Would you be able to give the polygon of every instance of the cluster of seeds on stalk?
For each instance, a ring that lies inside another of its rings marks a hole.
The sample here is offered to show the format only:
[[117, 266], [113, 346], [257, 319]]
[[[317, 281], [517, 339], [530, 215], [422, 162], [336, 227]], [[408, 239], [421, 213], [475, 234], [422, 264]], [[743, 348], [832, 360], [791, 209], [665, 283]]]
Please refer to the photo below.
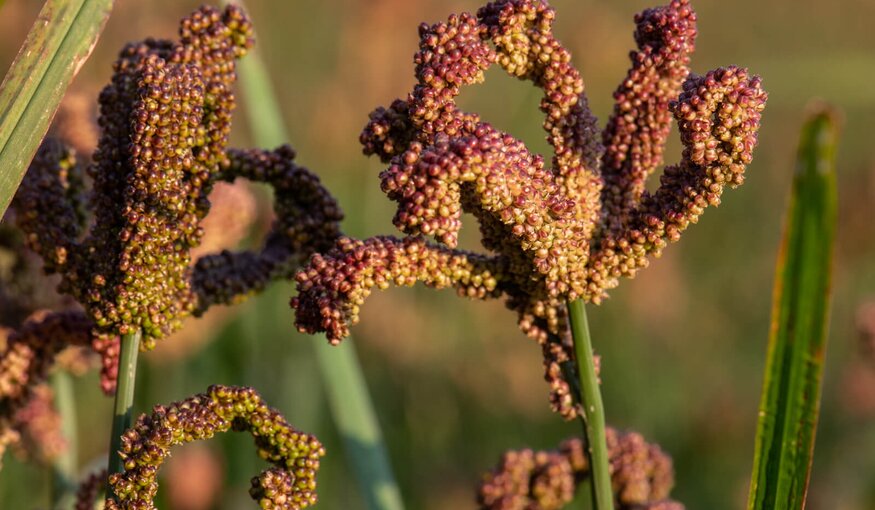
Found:
[[260, 476], [252, 477], [249, 493], [254, 500], [259, 502], [262, 508], [269, 509], [291, 509], [309, 506], [307, 501], [316, 502], [315, 495], [309, 500], [293, 501], [289, 501], [288, 495], [293, 493], [296, 481], [294, 475], [288, 470], [277, 468], [266, 469]]
[[[337, 246], [326, 254], [314, 254], [307, 268], [298, 273], [297, 280], [300, 292], [305, 295], [312, 285], [320, 285], [320, 290], [330, 289], [331, 294], [322, 294], [319, 300], [298, 301], [297, 297], [292, 299], [300, 321], [320, 321], [333, 344], [349, 334], [349, 325], [358, 322], [358, 308], [375, 287], [385, 289], [393, 284], [397, 286], [411, 286], [420, 281], [434, 288], [455, 287], [459, 295], [480, 299], [497, 294], [496, 284], [498, 275], [504, 270], [497, 258], [468, 253], [428, 243], [422, 237], [395, 238], [386, 236], [370, 238], [364, 241], [343, 237], [337, 242]], [[349, 305], [342, 308], [331, 308], [332, 301], [341, 301]], [[324, 309], [331, 310], [332, 315], [325, 317]]]
[[95, 219], [94, 227], [78, 249], [79, 259], [64, 284], [64, 290], [73, 294], [88, 308], [98, 327], [121, 335], [142, 328], [146, 345], [179, 327], [179, 318], [193, 309], [195, 304], [188, 281], [189, 251], [200, 242], [199, 222], [208, 212], [207, 196], [213, 176], [223, 162], [234, 99], [231, 88], [235, 79], [234, 62], [251, 44], [251, 27], [240, 10], [204, 8], [181, 21], [179, 42], [149, 40], [129, 45], [121, 52], [111, 84], [101, 92], [100, 139], [90, 170], [94, 183], [92, 206]]
[[[569, 419], [577, 414], [562, 368], [573, 356], [564, 303], [575, 298], [598, 304], [623, 276], [632, 276], [711, 205], [717, 205], [724, 186], [740, 185], [745, 165], [749, 163], [766, 97], [759, 79], [736, 67], [720, 68], [703, 76], [688, 77], [687, 65], [696, 33], [695, 16], [687, 0], [674, 0], [666, 6], [646, 10], [636, 17], [638, 51], [631, 54], [632, 68], [615, 93], [616, 106], [606, 128], [600, 134], [570, 54], [552, 34], [555, 12], [543, 0], [498, 0], [471, 14], [452, 15], [446, 23], [420, 26], [420, 48], [415, 57], [417, 83], [409, 96], [372, 112], [360, 138], [366, 154], [375, 154], [389, 166], [380, 174], [382, 189], [399, 205], [393, 223], [408, 236], [432, 236], [450, 250], [455, 249], [463, 211], [478, 219], [483, 243], [495, 268], [496, 290], [474, 297], [506, 296], [508, 307], [518, 312], [520, 329], [541, 343], [553, 406]], [[325, 331], [333, 343], [349, 333], [366, 292], [346, 290], [372, 285], [367, 274], [381, 262], [357, 263], [341, 249], [314, 259], [298, 276], [299, 296], [291, 302], [297, 311], [297, 328], [310, 333]], [[458, 108], [454, 100], [463, 86], [481, 82], [486, 69], [494, 63], [543, 90], [544, 128], [554, 153], [549, 166], [520, 141]], [[648, 193], [643, 181], [660, 162], [672, 116], [678, 122], [685, 149], [680, 164], [667, 167], [657, 192]]]
[[[14, 213], [8, 211], [0, 229], [0, 344], [0, 451], [12, 444], [20, 456], [45, 463], [57, 457], [67, 446], [60, 428], [60, 417], [53, 404], [52, 391], [44, 380], [51, 368], [80, 373], [93, 367], [95, 357], [92, 352], [102, 341], [92, 333], [92, 322], [80, 311], [73, 311], [75, 304], [72, 299], [58, 295], [51, 287], [54, 282], [42, 275], [42, 264], [37, 255], [26, 249], [21, 231], [12, 225]], [[113, 372], [103, 371], [101, 384], [110, 388], [115, 381]], [[108, 356], [101, 360], [105, 366], [115, 364], [110, 352], [103, 352]], [[63, 225], [64, 220], [60, 218], [56, 226]], [[45, 309], [60, 310], [55, 314]]]
[[260, 291], [272, 280], [291, 277], [312, 253], [329, 250], [340, 235], [339, 224], [342, 214], [335, 200], [321, 184], [317, 176], [294, 162], [296, 154], [290, 146], [284, 145], [273, 151], [251, 150], [231, 150], [227, 153], [229, 160], [217, 178], [230, 182], [237, 178], [270, 184], [274, 188], [276, 219], [261, 252], [232, 252], [225, 250], [218, 254], [201, 257], [195, 265], [192, 280], [198, 303], [198, 310], [204, 310], [213, 303], [227, 304], [240, 300], [248, 294]]
[[171, 448], [185, 443], [212, 438], [215, 434], [231, 430], [248, 432], [253, 435], [259, 456], [273, 465], [253, 480], [253, 486], [249, 493], [259, 502], [261, 508], [294, 510], [306, 508], [316, 503], [316, 476], [321, 458], [325, 453], [323, 446], [314, 436], [296, 430], [275, 410], [268, 407], [253, 389], [215, 385], [209, 388], [207, 392], [167, 406], [155, 406], [151, 415], [141, 415], [134, 426], [123, 434], [120, 454], [124, 464], [124, 472], [110, 475], [110, 484], [113, 495], [106, 500], [106, 509], [154, 509], [153, 499], [158, 490], [157, 477], [161, 464], [170, 454]]
[[37, 384], [45, 380], [49, 369], [52, 365], [55, 355], [70, 345], [88, 345], [91, 340], [91, 322], [80, 312], [71, 311], [53, 313], [25, 322], [19, 329], [7, 332], [0, 359], [0, 409], [14, 408], [29, 397], [31, 389]]
[[697, 221], [706, 207], [719, 205], [723, 191], [727, 186], [733, 188], [743, 183], [745, 167], [752, 161], [752, 152], [756, 144], [761, 112], [766, 98], [759, 77], [751, 77], [746, 70], [729, 66], [712, 71], [703, 76], [691, 76], [683, 83], [683, 91], [672, 107], [684, 145], [682, 162], [665, 168], [658, 188], [654, 193], [644, 192], [635, 208], [628, 213], [627, 220], [619, 232], [605, 232], [591, 260], [593, 277], [605, 281], [614, 281], [621, 276], [633, 276], [640, 269], [647, 266], [649, 256], [658, 256], [669, 241], [677, 241], [684, 230]]
[[602, 160], [602, 205], [605, 230], [618, 231], [622, 229], [629, 213], [635, 208], [645, 190], [646, 179], [662, 163], [664, 147], [670, 131], [672, 117], [669, 107], [689, 73], [688, 65], [696, 36], [696, 15], [685, 2], [678, 2], [675, 9], [648, 9], [637, 15], [635, 37], [639, 50], [630, 55], [632, 66], [625, 79], [614, 93], [614, 109], [602, 134], [604, 149]]
[[[485, 510], [556, 510], [564, 507], [573, 500], [577, 488], [589, 475], [589, 466], [582, 439], [574, 438], [564, 441], [557, 450], [537, 451], [529, 449], [505, 452], [495, 469], [485, 474], [478, 491], [478, 505]], [[674, 484], [674, 475], [671, 459], [657, 446], [646, 443], [641, 435], [633, 432], [624, 433], [608, 427], [606, 433], [610, 462], [612, 486], [620, 510], [683, 510], [683, 505], [667, 499]]]
[[93, 340], [91, 321], [80, 311], [53, 312], [27, 321], [15, 330], [0, 329], [0, 459], [6, 446], [21, 439], [23, 433], [32, 420], [28, 419], [28, 413], [33, 419], [35, 409], [29, 405], [39, 405], [34, 399], [41, 390], [58, 353], [69, 346], [90, 345]]
[[[29, 171], [14, 202], [20, 227], [25, 231], [28, 244], [46, 260], [46, 270], [62, 274], [60, 290], [75, 297], [86, 309], [103, 338], [102, 348], [109, 353], [117, 345], [116, 336], [142, 329], [144, 349], [178, 328], [185, 315], [203, 313], [211, 304], [235, 302], [264, 287], [271, 278], [288, 277], [313, 250], [326, 249], [338, 235], [339, 207], [313, 174], [293, 163], [294, 152], [286, 146], [273, 151], [230, 151], [226, 149], [235, 102], [232, 88], [236, 78], [235, 63], [252, 45], [252, 26], [239, 7], [229, 6], [224, 11], [205, 6], [181, 21], [179, 42], [149, 39], [127, 46], [120, 54], [111, 83], [100, 93], [100, 141], [87, 171], [93, 182], [90, 204], [94, 227], [83, 234], [78, 167], [71, 152], [50, 141], [44, 144]], [[201, 222], [209, 211], [208, 195], [217, 181], [232, 181], [237, 177], [266, 182], [277, 190], [277, 219], [263, 252], [208, 256], [193, 268], [191, 251], [199, 245], [203, 232]]]
[[13, 204], [14, 214], [11, 218], [24, 233], [27, 246], [42, 257], [45, 271], [49, 273], [59, 271], [69, 263], [76, 241], [80, 236], [85, 223], [84, 202], [84, 169], [77, 163], [74, 152], [55, 139], [46, 139], [38, 150], [32, 162], [26, 179], [17, 191]]

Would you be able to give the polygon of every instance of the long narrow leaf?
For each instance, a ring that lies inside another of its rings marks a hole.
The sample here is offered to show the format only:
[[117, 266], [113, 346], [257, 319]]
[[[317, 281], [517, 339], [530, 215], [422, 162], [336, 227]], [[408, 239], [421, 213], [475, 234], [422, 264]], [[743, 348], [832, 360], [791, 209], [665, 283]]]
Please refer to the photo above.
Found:
[[[344, 441], [350, 463], [365, 499], [367, 508], [374, 510], [404, 510], [402, 498], [389, 461], [379, 424], [351, 338], [347, 339], [343, 346], [331, 347], [323, 336], [317, 340], [316, 355], [334, 421]], [[248, 113], [248, 118], [255, 143], [260, 146], [269, 148], [288, 141], [286, 130], [267, 70], [256, 51], [251, 51], [240, 63], [239, 72], [242, 96]], [[224, 4], [232, 3], [243, 4], [238, 0], [223, 0]]]
[[345, 443], [346, 452], [363, 493], [367, 508], [374, 510], [404, 510], [404, 505], [385, 448], [379, 423], [371, 402], [366, 383], [351, 339], [347, 339], [340, 346], [331, 346], [321, 335], [317, 340], [316, 353], [333, 418]]
[[819, 411], [822, 376], [828, 327], [832, 257], [837, 210], [835, 157], [837, 137], [836, 121], [829, 111], [821, 110], [814, 114], [803, 128], [783, 240], [778, 260], [773, 300], [772, 322], [756, 440], [754, 464], [748, 509], [802, 509], [805, 505]]
[[37, 19], [0, 87], [0, 218], [6, 210], [30, 162], [47, 130], [67, 87], [90, 54], [97, 41], [112, 8], [113, 0], [47, 0]]
[[264, 148], [272, 148], [284, 143], [288, 143], [289, 139], [269, 77], [267, 70], [257, 54], [253, 49], [250, 54], [239, 62], [239, 69], [241, 89], [243, 100], [247, 110], [251, 133], [256, 144]]

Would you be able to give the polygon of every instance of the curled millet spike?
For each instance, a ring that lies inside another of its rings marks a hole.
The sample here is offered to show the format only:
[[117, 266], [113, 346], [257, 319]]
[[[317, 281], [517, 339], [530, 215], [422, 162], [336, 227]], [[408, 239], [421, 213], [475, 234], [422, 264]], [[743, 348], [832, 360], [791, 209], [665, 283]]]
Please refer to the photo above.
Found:
[[418, 83], [408, 99], [410, 121], [417, 133], [417, 140], [427, 144], [432, 143], [435, 135], [442, 133], [452, 136], [468, 130], [479, 118], [457, 110], [454, 100], [463, 86], [482, 82], [485, 77], [484, 72], [493, 62], [495, 55], [491, 49], [480, 41], [480, 28], [475, 17], [467, 13], [459, 15], [451, 15], [446, 23], [439, 23], [432, 25], [423, 24], [419, 26], [420, 49], [414, 56]]
[[50, 456], [62, 446], [52, 428], [51, 406], [44, 383], [58, 353], [70, 346], [88, 346], [93, 340], [92, 334], [93, 324], [81, 311], [66, 311], [35, 315], [15, 330], [0, 328], [0, 458], [7, 444], [16, 442], [23, 438], [26, 442], [30, 439], [36, 449], [25, 447], [29, 450], [45, 453]]
[[167, 406], [156, 405], [151, 415], [141, 415], [133, 427], [123, 434], [120, 454], [124, 462], [125, 472], [110, 475], [110, 484], [113, 494], [106, 501], [106, 508], [116, 510], [124, 509], [137, 510], [154, 509], [153, 499], [157, 491], [157, 473], [172, 447], [192, 441], [209, 439], [218, 433], [232, 429], [236, 431], [247, 431], [253, 435], [259, 456], [273, 465], [253, 481], [252, 495], [264, 509], [281, 509], [296, 510], [306, 508], [317, 502], [315, 476], [325, 452], [320, 442], [313, 436], [296, 430], [276, 411], [268, 407], [253, 389], [215, 385], [209, 388], [207, 392]]
[[369, 114], [369, 121], [360, 136], [360, 141], [365, 155], [377, 155], [383, 163], [388, 163], [396, 155], [405, 151], [414, 139], [416, 133], [411, 123], [408, 110], [409, 106], [406, 101], [397, 99], [387, 108], [379, 107]]
[[[589, 468], [582, 439], [566, 439], [557, 450], [535, 451], [528, 449], [506, 452], [497, 467], [485, 475], [478, 491], [478, 505], [485, 510], [559, 510], [572, 501], [578, 485], [589, 476]], [[607, 435], [612, 477], [612, 486], [621, 510], [656, 510], [683, 509], [683, 505], [667, 499], [674, 482], [671, 460], [655, 445], [648, 445], [638, 433], [620, 433], [608, 427]]]
[[539, 0], [502, 0], [488, 4], [477, 12], [480, 21], [487, 29], [485, 33], [495, 46], [498, 55], [497, 61], [510, 75], [530, 81], [544, 92], [539, 108], [545, 115], [543, 127], [547, 135], [547, 140], [554, 149], [552, 168], [557, 183], [565, 195], [578, 197], [573, 204], [577, 220], [584, 220], [584, 237], [589, 239], [599, 214], [598, 197], [602, 184], [597, 170], [603, 148], [597, 136], [597, 120], [589, 108], [582, 78], [571, 62], [571, 53], [553, 36], [552, 27], [556, 12], [546, 2]]
[[259, 475], [252, 478], [249, 493], [253, 500], [257, 501], [262, 508], [280, 510], [298, 508], [293, 501], [287, 500], [286, 495], [292, 492], [295, 482], [294, 475], [287, 470], [276, 468], [272, 468], [266, 470]]
[[631, 53], [632, 68], [614, 93], [614, 110], [602, 135], [605, 148], [602, 171], [604, 180], [602, 195], [605, 228], [611, 231], [619, 230], [628, 219], [628, 215], [638, 202], [644, 190], [647, 177], [661, 164], [663, 151], [670, 129], [672, 117], [669, 107], [681, 91], [681, 85], [689, 73], [688, 64], [694, 45], [696, 34], [696, 17], [687, 0], [673, 0], [669, 5], [645, 10], [634, 18], [637, 26], [635, 37], [639, 50]]
[[82, 312], [71, 311], [50, 313], [41, 318], [37, 318], [27, 321], [17, 330], [9, 332], [0, 350], [0, 415], [9, 415], [23, 405], [30, 397], [35, 386], [45, 380], [49, 369], [52, 365], [55, 355], [68, 346], [73, 345], [89, 345], [92, 339], [91, 331], [93, 324]]
[[266, 183], [274, 188], [276, 218], [261, 252], [231, 252], [226, 250], [218, 254], [202, 257], [196, 263], [192, 277], [194, 289], [198, 299], [198, 314], [214, 303], [232, 303], [262, 289], [272, 280], [290, 277], [313, 252], [329, 250], [340, 235], [339, 223], [343, 216], [334, 198], [325, 189], [316, 175], [294, 163], [295, 152], [286, 144], [273, 151], [251, 150], [232, 150], [228, 152], [229, 163], [223, 170], [220, 178], [230, 182], [237, 178]]
[[[97, 255], [98, 243], [112, 253], [84, 273], [80, 272], [80, 279], [91, 283], [83, 297], [99, 328], [125, 334], [137, 329], [143, 329], [146, 344], [150, 344], [178, 327], [179, 316], [190, 311], [193, 306], [187, 282], [188, 250], [199, 242], [197, 203], [190, 199], [196, 195], [196, 182], [189, 177], [193, 164], [194, 134], [200, 127], [199, 110], [203, 101], [203, 81], [195, 67], [168, 66], [156, 55], [148, 55], [143, 60], [139, 78], [141, 84], [132, 116], [139, 121], [132, 125], [131, 172], [125, 177], [126, 185], [105, 174], [107, 167], [95, 175], [95, 189], [98, 200], [106, 199], [105, 186], [111, 183], [126, 187], [127, 194], [118, 202], [96, 205], [98, 223], [92, 236], [86, 240], [84, 252]], [[101, 218], [112, 214], [116, 219], [119, 230], [105, 228], [111, 224], [100, 224]], [[98, 166], [111, 164], [99, 150], [94, 160]], [[116, 122], [126, 122], [127, 117], [120, 116]]]
[[[118, 354], [118, 336], [142, 330], [144, 350], [153, 348], [156, 341], [178, 329], [186, 315], [203, 313], [211, 304], [238, 302], [276, 278], [288, 277], [315, 250], [328, 250], [339, 235], [340, 212], [335, 201], [312, 173], [293, 163], [294, 153], [288, 146], [269, 152], [226, 150], [235, 100], [236, 61], [253, 45], [252, 26], [240, 8], [232, 5], [222, 10], [204, 6], [181, 21], [178, 41], [148, 39], [125, 46], [114, 65], [113, 81], [101, 91], [99, 125], [102, 134], [88, 171], [93, 181], [90, 206], [94, 219], [90, 232], [80, 236], [82, 217], [78, 208], [78, 168], [70, 152], [55, 142], [47, 141], [36, 158], [15, 201], [16, 217], [31, 247], [44, 257], [47, 269], [61, 274], [60, 290], [80, 301], [95, 324], [95, 348], [108, 361]], [[203, 233], [202, 223], [210, 208], [209, 195], [215, 183], [240, 177], [267, 183], [275, 188], [277, 221], [261, 253], [223, 253], [204, 257], [192, 268], [192, 251], [199, 246]], [[112, 388], [116, 367], [111, 363], [104, 365], [103, 389]]]
[[[414, 58], [417, 83], [407, 97], [373, 111], [360, 137], [365, 153], [376, 155], [389, 166], [380, 174], [382, 190], [398, 205], [393, 224], [409, 236], [430, 236], [451, 248], [456, 247], [463, 212], [478, 220], [484, 248], [502, 271], [495, 274], [496, 291], [517, 314], [521, 330], [541, 344], [553, 407], [568, 419], [578, 414], [565, 373], [574, 360], [564, 308], [570, 299], [599, 304], [622, 276], [632, 277], [711, 205], [717, 205], [724, 187], [741, 184], [745, 166], [749, 164], [766, 98], [759, 79], [736, 67], [720, 68], [703, 76], [689, 76], [688, 66], [696, 35], [696, 16], [687, 0], [672, 0], [668, 5], [646, 10], [635, 17], [637, 50], [631, 54], [632, 68], [615, 93], [616, 106], [604, 132], [599, 133], [584, 90], [584, 83], [567, 50], [553, 35], [554, 10], [543, 0], [497, 0], [482, 7], [474, 17], [467, 13], [451, 16], [446, 23], [420, 26], [420, 46]], [[548, 165], [516, 138], [459, 109], [455, 101], [463, 86], [479, 83], [492, 63], [542, 89], [543, 126], [554, 152]], [[298, 277], [297, 326], [305, 332], [328, 331], [332, 342], [347, 334], [367, 293], [348, 290], [359, 287], [359, 261], [314, 257]], [[658, 191], [647, 193], [644, 181], [660, 163], [672, 116], [677, 120], [685, 149], [681, 163], [665, 169]], [[369, 268], [387, 264], [377, 251], [369, 255]]]
[[43, 258], [45, 271], [49, 273], [63, 271], [68, 263], [71, 252], [79, 239], [85, 216], [82, 211], [83, 171], [77, 163], [74, 154], [58, 141], [48, 140], [40, 146], [14, 198], [15, 219], [20, 229], [27, 233], [26, 240], [29, 247]]
[[476, 115], [465, 113], [457, 108], [454, 101], [463, 86], [484, 81], [484, 72], [495, 59], [495, 52], [481, 41], [481, 29], [475, 17], [467, 13], [458, 16], [452, 15], [447, 22], [431, 25], [423, 24], [419, 26], [420, 49], [414, 56], [417, 84], [407, 99], [394, 101], [388, 109], [380, 107], [370, 114], [370, 120], [359, 138], [366, 154], [377, 154], [385, 163], [409, 149], [413, 143], [431, 145], [437, 135], [455, 136], [472, 132], [481, 119]]
[[[94, 226], [83, 241], [62, 222], [64, 238], [40, 235], [39, 226], [27, 223], [28, 206], [40, 206], [28, 213], [39, 218], [69, 216], [70, 206], [52, 206], [65, 198], [58, 190], [43, 186], [37, 189], [42, 205], [24, 195], [16, 199], [20, 226], [27, 232], [31, 245], [46, 258], [49, 269], [59, 270], [63, 277], [61, 290], [74, 296], [87, 308], [101, 334], [115, 335], [142, 328], [146, 348], [179, 326], [179, 319], [195, 307], [189, 281], [190, 249], [198, 244], [201, 233], [197, 223], [209, 212], [207, 198], [212, 178], [226, 160], [224, 150], [235, 100], [231, 89], [235, 78], [234, 63], [251, 44], [251, 26], [236, 6], [222, 11], [206, 7], [181, 21], [180, 42], [153, 40], [127, 45], [115, 64], [112, 83], [100, 93], [100, 141], [88, 170], [94, 181], [91, 205], [95, 218]], [[38, 184], [46, 181], [57, 189], [62, 179], [52, 164], [65, 158], [50, 155], [59, 151], [48, 141], [31, 172]]]
[[358, 322], [358, 308], [375, 287], [386, 290], [390, 285], [411, 286], [419, 281], [436, 288], [454, 287], [461, 296], [481, 299], [497, 295], [496, 282], [502, 268], [498, 260], [429, 244], [422, 238], [375, 237], [362, 241], [341, 237], [334, 249], [325, 254], [314, 254], [308, 267], [297, 274], [299, 294], [291, 303], [297, 314], [297, 325], [300, 331], [308, 333], [324, 331], [330, 342], [336, 343], [349, 334], [349, 326]]
[[692, 223], [696, 223], [706, 207], [719, 205], [724, 187], [735, 187], [743, 183], [745, 166], [752, 160], [752, 152], [756, 144], [761, 115], [767, 96], [758, 77], [750, 77], [745, 69], [729, 67], [715, 70], [704, 76], [691, 76], [684, 84], [684, 90], [671, 107], [680, 129], [684, 150], [681, 163], [667, 167], [660, 179], [660, 187], [653, 193], [644, 193], [635, 209], [630, 212], [630, 222], [618, 233], [605, 236], [590, 265], [594, 270], [594, 276], [608, 288], [616, 286], [618, 276], [634, 276], [638, 269], [646, 267], [650, 255], [658, 256], [668, 242], [678, 240], [682, 232]]

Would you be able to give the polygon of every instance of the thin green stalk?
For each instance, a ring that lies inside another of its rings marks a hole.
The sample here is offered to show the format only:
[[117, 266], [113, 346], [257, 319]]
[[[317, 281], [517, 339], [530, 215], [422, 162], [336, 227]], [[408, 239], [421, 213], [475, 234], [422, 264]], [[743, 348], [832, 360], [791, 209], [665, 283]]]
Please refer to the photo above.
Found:
[[[132, 412], [136, 374], [136, 367], [141, 337], [141, 332], [138, 328], [134, 333], [122, 335], [114, 409], [108, 466], [108, 474], [123, 472], [123, 465], [119, 453], [121, 445], [121, 436], [132, 424]], [[110, 493], [109, 487], [106, 493]]]
[[76, 487], [78, 453], [77, 420], [76, 403], [70, 374], [62, 370], [57, 370], [50, 376], [50, 384], [53, 391], [54, 403], [61, 420], [61, 432], [66, 441], [66, 447], [60, 455], [52, 462], [53, 494], [53, 503], [58, 503], [65, 495]]
[[273, 101], [274, 93], [267, 71], [262, 61], [256, 59], [256, 55], [251, 54], [238, 62], [240, 78], [242, 97], [247, 109], [251, 133], [256, 144], [266, 148], [271, 148], [284, 143], [288, 143], [289, 139], [280, 111], [277, 104]]
[[[256, 48], [254, 48], [242, 59], [238, 63], [238, 71], [241, 94], [245, 106], [251, 134], [255, 143], [264, 148], [272, 148], [289, 141], [289, 137], [273, 87], [270, 81], [269, 73]], [[245, 3], [241, 0], [222, 0], [223, 5], [237, 4], [245, 9]]]
[[748, 504], [749, 510], [800, 510], [805, 507], [818, 420], [829, 318], [831, 276], [837, 213], [836, 170], [835, 162], [838, 131], [833, 113], [824, 108], [814, 113], [803, 128], [783, 238], [776, 269], [771, 326], [757, 431], [754, 461]]
[[580, 401], [583, 412], [581, 416], [587, 448], [587, 454], [591, 470], [593, 506], [594, 510], [612, 510], [614, 506], [613, 493], [610, 475], [609, 458], [605, 430], [605, 416], [599, 384], [594, 362], [593, 352], [586, 313], [583, 300], [568, 301], [569, 318], [572, 332], [580, 384]]
[[0, 218], [4, 214], [30, 162], [47, 130], [66, 89], [93, 49], [111, 11], [113, 0], [47, 0], [37, 19], [0, 87]]
[[347, 455], [353, 467], [368, 508], [374, 510], [402, 510], [404, 506], [385, 448], [379, 425], [352, 342], [348, 339], [338, 346], [332, 346], [322, 337], [316, 347], [316, 355], [323, 377], [333, 418], [345, 443]]

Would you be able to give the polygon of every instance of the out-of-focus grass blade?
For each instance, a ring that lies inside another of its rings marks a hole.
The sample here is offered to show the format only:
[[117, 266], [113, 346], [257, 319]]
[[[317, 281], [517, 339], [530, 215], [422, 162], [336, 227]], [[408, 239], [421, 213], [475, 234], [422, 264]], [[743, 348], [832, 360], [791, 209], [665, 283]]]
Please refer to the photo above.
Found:
[[349, 337], [340, 345], [332, 347], [322, 335], [316, 338], [316, 353], [334, 421], [345, 443], [346, 452], [363, 493], [367, 508], [374, 510], [404, 510], [404, 505], [385, 448], [379, 424], [352, 341]]
[[837, 209], [835, 157], [838, 131], [834, 115], [823, 107], [814, 113], [803, 127], [783, 239], [777, 265], [767, 363], [760, 407], [753, 471], [748, 506], [750, 510], [773, 509], [802, 509], [805, 505], [818, 417], [828, 323], [832, 258]]
[[57, 370], [49, 376], [55, 407], [61, 420], [60, 426], [63, 436], [66, 440], [66, 448], [51, 462], [52, 480], [52, 508], [57, 510], [61, 509], [72, 508], [75, 503], [75, 494], [77, 489], [78, 447], [78, 435], [76, 401], [71, 374], [63, 370]]
[[242, 97], [247, 109], [251, 133], [255, 143], [264, 148], [273, 148], [284, 143], [288, 143], [289, 138], [275, 98], [275, 94], [266, 69], [262, 61], [258, 60], [258, 56], [254, 51], [238, 62]]
[[[343, 346], [331, 347], [325, 338], [321, 336], [313, 340], [318, 342], [316, 355], [334, 421], [343, 439], [354, 472], [362, 491], [368, 508], [372, 510], [404, 510], [402, 498], [389, 461], [379, 424], [351, 339], [347, 339]], [[280, 108], [270, 83], [267, 70], [255, 51], [251, 51], [240, 63], [238, 71], [243, 99], [247, 110], [250, 127], [255, 143], [268, 149], [288, 141], [285, 125], [280, 114]], [[223, 0], [223, 4], [235, 3], [242, 6], [242, 2]]]
[[5, 212], [29, 163], [36, 151], [70, 82], [90, 54], [97, 41], [112, 8], [113, 0], [47, 0], [0, 87], [0, 218]]

